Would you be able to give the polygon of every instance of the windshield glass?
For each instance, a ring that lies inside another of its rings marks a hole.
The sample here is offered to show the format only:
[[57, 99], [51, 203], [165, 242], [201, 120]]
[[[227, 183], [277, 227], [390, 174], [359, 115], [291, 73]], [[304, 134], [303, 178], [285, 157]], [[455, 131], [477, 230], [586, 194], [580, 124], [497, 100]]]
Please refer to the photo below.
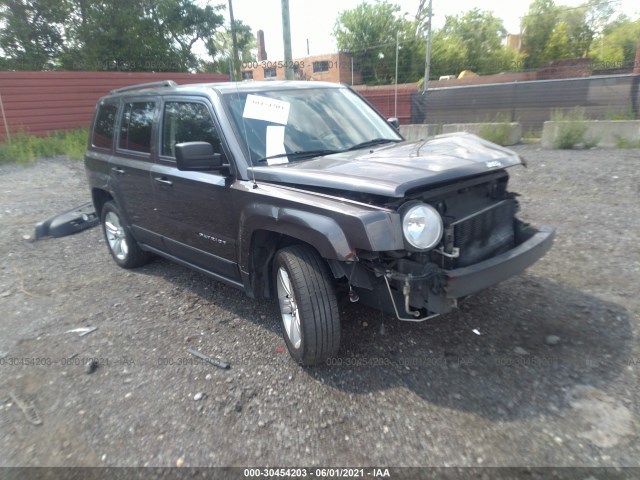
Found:
[[301, 160], [315, 156], [343, 151], [355, 148], [400, 141], [401, 138], [391, 126], [354, 93], [345, 88], [305, 88], [301, 89], [263, 91], [253, 93], [241, 92], [225, 95], [224, 99], [230, 111], [242, 143], [246, 145], [252, 165], [269, 165]]

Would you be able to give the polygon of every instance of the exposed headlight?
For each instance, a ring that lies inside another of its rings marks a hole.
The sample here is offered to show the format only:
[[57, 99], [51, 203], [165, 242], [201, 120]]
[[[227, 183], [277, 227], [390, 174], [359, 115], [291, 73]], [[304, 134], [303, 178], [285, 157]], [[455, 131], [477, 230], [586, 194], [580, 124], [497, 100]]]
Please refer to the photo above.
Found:
[[442, 219], [438, 212], [430, 205], [418, 202], [405, 204], [401, 210], [403, 234], [409, 245], [420, 250], [426, 250], [434, 248], [441, 240], [443, 233], [443, 224]]

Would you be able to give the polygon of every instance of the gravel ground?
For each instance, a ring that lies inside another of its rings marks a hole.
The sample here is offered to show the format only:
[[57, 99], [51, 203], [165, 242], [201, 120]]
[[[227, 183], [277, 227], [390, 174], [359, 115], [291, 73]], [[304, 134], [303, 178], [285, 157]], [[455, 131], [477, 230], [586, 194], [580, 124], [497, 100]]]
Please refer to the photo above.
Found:
[[[553, 250], [529, 271], [466, 301], [458, 311], [423, 324], [400, 323], [359, 305], [349, 305], [343, 313], [343, 346], [335, 365], [304, 370], [290, 359], [281, 337], [275, 305], [246, 298], [243, 293], [162, 259], [133, 272], [118, 268], [111, 259], [98, 228], [60, 239], [30, 240], [35, 222], [89, 200], [82, 163], [59, 158], [41, 161], [31, 166], [0, 166], [0, 312], [0, 465], [7, 466], [516, 466], [640, 466], [638, 382], [639, 369], [640, 201], [640, 150], [544, 151], [533, 145], [515, 148], [529, 161], [529, 169], [512, 169], [512, 190], [522, 193], [523, 220], [559, 227]], [[187, 348], [229, 360], [229, 371], [195, 363]], [[45, 365], [11, 365], [15, 358], [34, 358]], [[89, 326], [99, 329], [83, 337], [66, 331]], [[85, 362], [98, 357], [97, 371], [87, 375]]]

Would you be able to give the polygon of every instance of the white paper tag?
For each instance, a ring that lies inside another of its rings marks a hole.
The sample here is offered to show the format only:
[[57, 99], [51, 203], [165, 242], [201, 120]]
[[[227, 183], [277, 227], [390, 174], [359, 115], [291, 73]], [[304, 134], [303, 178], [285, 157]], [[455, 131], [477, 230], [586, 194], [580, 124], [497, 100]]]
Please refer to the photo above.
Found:
[[267, 97], [249, 94], [247, 97], [243, 113], [243, 118], [255, 119], [285, 125], [288, 123], [288, 117], [291, 103]]
[[[270, 126], [272, 125], [266, 127], [266, 157], [278, 155], [286, 153], [284, 145], [285, 126]], [[285, 156], [282, 157], [274, 158], [267, 160], [268, 165], [273, 165], [277, 164], [288, 163], [288, 158]]]

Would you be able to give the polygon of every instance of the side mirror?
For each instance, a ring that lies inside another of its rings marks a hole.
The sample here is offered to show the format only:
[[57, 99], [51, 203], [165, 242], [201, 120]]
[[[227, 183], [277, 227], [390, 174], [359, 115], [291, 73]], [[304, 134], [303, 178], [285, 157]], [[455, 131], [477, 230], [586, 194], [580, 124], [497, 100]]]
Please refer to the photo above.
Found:
[[207, 142], [186, 142], [175, 145], [176, 160], [178, 169], [184, 171], [201, 171], [216, 170], [223, 167], [223, 161], [222, 154], [214, 152], [213, 146]]
[[387, 121], [394, 129], [399, 130], [400, 126], [398, 118], [394, 117], [390, 117], [392, 118], [388, 118]]

